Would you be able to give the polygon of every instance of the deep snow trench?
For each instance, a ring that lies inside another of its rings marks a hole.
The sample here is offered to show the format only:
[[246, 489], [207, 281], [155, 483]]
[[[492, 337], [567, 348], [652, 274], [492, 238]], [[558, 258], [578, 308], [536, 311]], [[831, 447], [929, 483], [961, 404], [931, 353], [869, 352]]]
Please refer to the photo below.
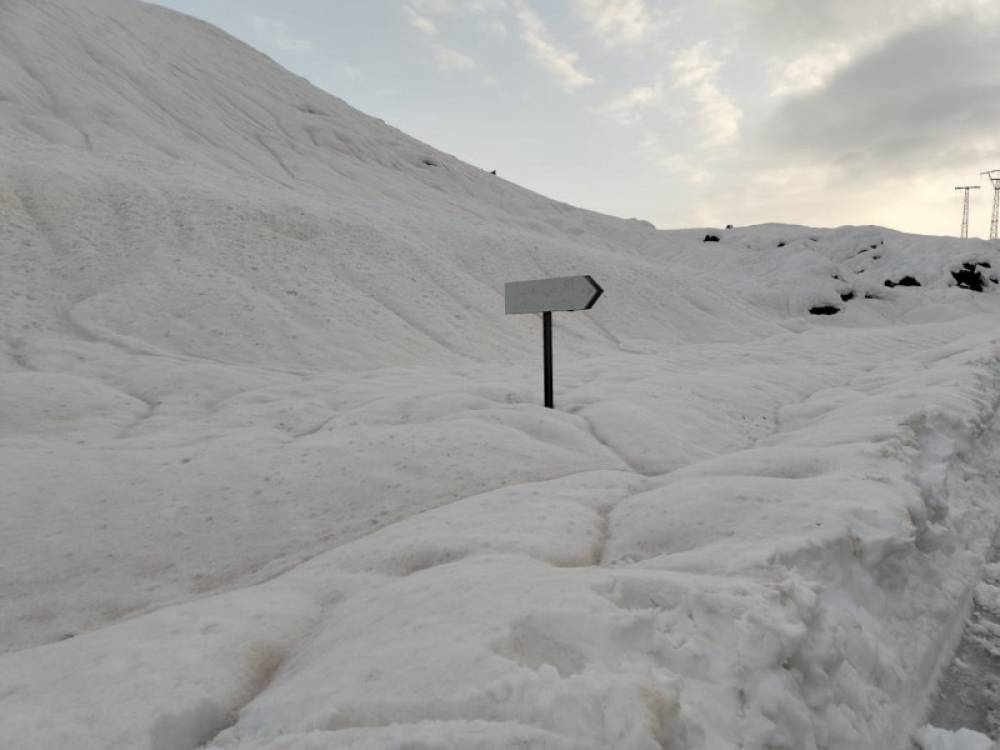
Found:
[[[927, 725], [916, 732], [914, 748], [918, 750], [992, 750], [994, 741], [1000, 739], [1000, 608], [997, 597], [1000, 592], [1000, 531], [996, 531], [986, 552], [980, 580], [968, 591], [968, 603], [961, 611], [970, 610], [956, 648], [945, 648], [944, 654], [953, 653], [950, 663], [942, 669], [932, 701]], [[995, 418], [987, 429], [966, 452], [961, 481], [968, 482], [970, 477], [987, 477], [985, 489], [995, 503], [1000, 495], [997, 479], [1000, 475], [995, 462], [1000, 440]]]
[[1000, 739], [1000, 538], [995, 538], [981, 582], [976, 586], [973, 596], [972, 610], [954, 657], [941, 679], [929, 721], [933, 726], [951, 730], [970, 729], [995, 739]]

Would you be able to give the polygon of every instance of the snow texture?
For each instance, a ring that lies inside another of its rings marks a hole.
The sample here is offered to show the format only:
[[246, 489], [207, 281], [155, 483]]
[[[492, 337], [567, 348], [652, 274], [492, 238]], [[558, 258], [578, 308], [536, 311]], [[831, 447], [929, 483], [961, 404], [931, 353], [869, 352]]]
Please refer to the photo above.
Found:
[[979, 733], [966, 729], [961, 729], [956, 732], [952, 732], [928, 726], [919, 729], [915, 736], [921, 750], [993, 750], [995, 746], [989, 738]]
[[[339, 748], [528, 748], [652, 750], [831, 750], [984, 747], [981, 734], [921, 729], [976, 595], [984, 608], [997, 604], [979, 581], [1000, 517], [996, 408], [1000, 402], [1000, 300], [989, 277], [1000, 258], [996, 243], [907, 235], [871, 226], [818, 229], [782, 225], [659, 231], [646, 222], [607, 217], [546, 199], [429, 147], [325, 94], [214, 27], [133, 0], [0, 0], [0, 498], [0, 745], [7, 749], [308, 750]], [[590, 273], [606, 290], [593, 311], [556, 315], [556, 411], [541, 408], [539, 319], [503, 315], [504, 281]], [[959, 287], [954, 274], [970, 266], [986, 281], [983, 293]]]

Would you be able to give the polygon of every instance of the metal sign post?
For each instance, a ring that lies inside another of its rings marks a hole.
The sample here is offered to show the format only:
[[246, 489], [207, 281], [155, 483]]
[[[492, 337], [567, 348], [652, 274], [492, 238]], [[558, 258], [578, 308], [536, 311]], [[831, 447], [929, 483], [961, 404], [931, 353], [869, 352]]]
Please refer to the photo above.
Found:
[[543, 325], [544, 400], [546, 408], [554, 408], [552, 326], [552, 312], [586, 310], [592, 308], [604, 291], [590, 275], [505, 283], [505, 298], [506, 314], [542, 313]]

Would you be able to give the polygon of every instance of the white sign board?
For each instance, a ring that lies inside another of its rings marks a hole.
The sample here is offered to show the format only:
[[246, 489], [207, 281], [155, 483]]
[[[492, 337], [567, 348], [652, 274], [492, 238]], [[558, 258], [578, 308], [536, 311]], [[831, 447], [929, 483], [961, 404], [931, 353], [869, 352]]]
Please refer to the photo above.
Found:
[[514, 282], [506, 282], [505, 287], [506, 314], [518, 314], [541, 313], [543, 322], [544, 399], [546, 408], [554, 408], [553, 378], [552, 313], [556, 311], [574, 311], [590, 309], [604, 292], [590, 275]]
[[591, 308], [604, 291], [590, 275], [512, 282], [506, 282], [505, 287], [506, 314], [519, 314], [586, 310]]

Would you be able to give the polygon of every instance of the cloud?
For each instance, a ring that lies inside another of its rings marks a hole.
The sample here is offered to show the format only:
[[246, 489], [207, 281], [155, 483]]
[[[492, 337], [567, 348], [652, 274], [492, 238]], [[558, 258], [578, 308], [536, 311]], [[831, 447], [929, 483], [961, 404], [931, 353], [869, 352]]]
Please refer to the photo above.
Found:
[[783, 96], [791, 94], [801, 94], [821, 87], [840, 69], [844, 67], [855, 56], [855, 50], [848, 45], [829, 43], [819, 50], [796, 58], [787, 63], [773, 66], [771, 71], [772, 85], [771, 95], [776, 96]]
[[825, 85], [806, 94], [786, 99], [763, 126], [759, 141], [776, 153], [833, 162], [852, 172], [873, 169], [909, 171], [992, 157], [1000, 147], [996, 125], [1000, 120], [1000, 71], [994, 61], [1000, 33], [995, 25], [981, 24], [975, 17], [967, 16], [924, 26], [898, 36], [834, 74]]
[[[691, 194], [720, 222], [790, 221], [816, 225], [873, 223], [938, 234], [958, 229], [952, 186], [976, 182], [979, 170], [992, 166], [1000, 147], [1000, 103], [1000, 73], [992, 53], [1000, 39], [1000, 4], [992, 0], [782, 0], [707, 0], [713, 25], [732, 47], [724, 67], [707, 55], [678, 55], [672, 73], [680, 91], [701, 94], [697, 117], [700, 126], [710, 118], [711, 91], [702, 89], [707, 84], [729, 94], [739, 80], [746, 114], [738, 122], [739, 148], [686, 152], [677, 146], [677, 132], [663, 131], [657, 163], [668, 166], [670, 149], [689, 155], [675, 163], [677, 174], [690, 167]], [[655, 123], [652, 104], [634, 110], [646, 124]], [[698, 189], [699, 166], [711, 172]]]
[[433, 15], [438, 15], [454, 13], [460, 9], [460, 5], [454, 0], [411, 0], [411, 5], [415, 12]]
[[942, 23], [959, 15], [975, 15], [986, 23], [996, 23], [1000, 18], [1000, 5], [992, 0], [817, 0], [757, 0], [750, 4], [742, 0], [714, 0], [715, 6], [727, 17], [735, 19], [745, 41], [769, 62], [772, 95], [779, 96], [802, 93], [823, 86], [835, 73], [899, 35], [923, 26]]
[[[420, 11], [438, 15], [457, 12], [459, 8], [449, 0], [411, 0], [411, 4], [404, 8], [412, 26], [429, 37], [438, 37], [438, 28], [436, 24]], [[444, 72], [456, 72], [472, 70], [478, 68], [478, 63], [471, 57], [436, 41], [430, 43], [437, 68]]]
[[549, 32], [541, 18], [534, 13], [523, 0], [519, 0], [515, 8], [515, 14], [521, 26], [521, 37], [531, 51], [536, 60], [553, 74], [564, 90], [571, 91], [594, 83], [594, 79], [581, 71], [578, 67], [579, 56], [574, 52], [562, 49], [549, 39]]
[[435, 61], [439, 69], [445, 72], [457, 72], [475, 69], [478, 65], [474, 59], [460, 52], [442, 45], [435, 45], [434, 50]]
[[277, 20], [255, 15], [250, 17], [250, 24], [255, 34], [267, 44], [282, 51], [295, 52], [303, 52], [310, 51], [313, 47], [312, 43], [305, 39], [293, 36], [285, 24]]
[[669, 172], [683, 178], [693, 185], [702, 186], [708, 184], [711, 179], [712, 175], [702, 164], [698, 163], [688, 155], [668, 152], [663, 148], [662, 144], [658, 143], [654, 145], [658, 153], [656, 162]]
[[431, 15], [480, 14], [501, 10], [506, 7], [506, 0], [410, 0], [412, 8], [421, 13]]
[[362, 75], [362, 71], [358, 68], [345, 62], [341, 67], [344, 74], [349, 80], [358, 80]]
[[689, 155], [678, 152], [678, 140], [670, 123], [675, 124], [683, 119], [682, 112], [668, 97], [669, 90], [659, 77], [654, 85], [635, 87], [601, 105], [596, 110], [621, 125], [633, 129], [632, 141], [635, 145], [632, 154], [647, 164], [656, 164], [670, 174], [681, 178], [695, 186], [702, 186], [710, 180], [711, 174], [704, 163], [706, 159], [697, 160]]
[[489, 35], [496, 37], [506, 37], [508, 34], [508, 29], [506, 24], [502, 20], [495, 18], [483, 21], [482, 27]]
[[675, 56], [671, 67], [675, 76], [675, 87], [690, 91], [697, 106], [697, 116], [701, 137], [701, 148], [706, 149], [715, 149], [733, 144], [739, 139], [742, 110], [718, 88], [717, 79], [722, 65], [720, 59], [708, 56], [708, 42], [703, 40]]
[[432, 36], [437, 34], [437, 27], [429, 18], [408, 7], [406, 10], [409, 17], [411, 26], [427, 35]]
[[636, 124], [641, 122], [642, 111], [658, 103], [662, 95], [662, 90], [660, 85], [636, 87], [609, 101], [599, 108], [601, 112], [610, 116], [620, 124], [625, 125]]
[[575, 0], [574, 6], [578, 15], [588, 26], [593, 34], [599, 37], [609, 46], [632, 45], [643, 41], [653, 28], [653, 19], [645, 0]]

